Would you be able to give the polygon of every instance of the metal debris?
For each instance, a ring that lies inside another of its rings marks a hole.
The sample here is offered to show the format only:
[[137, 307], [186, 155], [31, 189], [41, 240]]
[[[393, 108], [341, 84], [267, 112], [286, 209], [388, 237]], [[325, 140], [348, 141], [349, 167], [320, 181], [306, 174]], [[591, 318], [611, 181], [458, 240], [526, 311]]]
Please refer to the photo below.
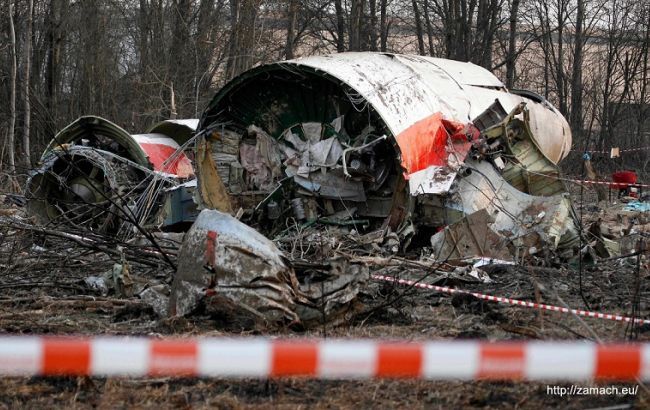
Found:
[[259, 326], [300, 325], [308, 326], [322, 321], [337, 322], [345, 319], [345, 315], [354, 311], [354, 301], [363, 284], [369, 278], [367, 267], [342, 257], [327, 260], [321, 263], [302, 261], [290, 262], [274, 243], [258, 232], [227, 214], [214, 210], [203, 210], [192, 227], [187, 233], [179, 254], [179, 266], [172, 285], [169, 311], [171, 315], [185, 315], [197, 309], [201, 304], [207, 305], [212, 312], [237, 311], [237, 316]]
[[501, 236], [489, 227], [494, 221], [485, 209], [482, 209], [447, 227], [431, 237], [432, 253], [438, 259], [444, 259], [461, 260], [478, 257], [486, 257], [504, 260], [508, 260], [513, 257], [507, 246], [507, 239]]
[[256, 231], [231, 216], [216, 210], [204, 210], [199, 215], [191, 229], [187, 232], [179, 254], [179, 266], [173, 282], [169, 313], [173, 315], [184, 315], [195, 309], [204, 296], [215, 297], [229, 301], [250, 314], [255, 319], [275, 323], [300, 321], [293, 308], [301, 299], [298, 292], [297, 280], [292, 270], [275, 245], [268, 239]]
[[98, 231], [115, 233], [124, 228], [124, 219], [131, 219], [131, 223], [150, 225], [173, 224], [179, 222], [173, 215], [169, 217], [159, 212], [164, 199], [161, 190], [175, 186], [194, 176], [193, 166], [181, 145], [187, 145], [198, 120], [184, 120], [180, 122], [164, 122], [154, 127], [150, 133], [131, 135], [118, 126], [100, 117], [86, 116], [78, 119], [66, 127], [55, 136], [43, 154], [40, 167], [31, 174], [27, 184], [28, 209], [44, 223], [63, 223], [83, 225]]

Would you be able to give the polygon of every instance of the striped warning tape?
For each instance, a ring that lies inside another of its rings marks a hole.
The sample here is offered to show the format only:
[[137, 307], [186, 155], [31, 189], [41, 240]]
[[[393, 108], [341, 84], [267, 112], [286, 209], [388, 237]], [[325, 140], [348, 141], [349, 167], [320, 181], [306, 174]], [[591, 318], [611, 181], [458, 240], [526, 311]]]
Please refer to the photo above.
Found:
[[623, 183], [607, 181], [584, 180], [572, 179], [560, 178], [556, 179], [561, 179], [569, 182], [589, 184], [606, 185], [610, 186], [612, 188], [627, 188], [628, 186], [635, 187], [642, 187], [646, 188], [650, 187], [650, 184], [632, 183]]
[[12, 376], [51, 375], [127, 376], [171, 376], [254, 377], [258, 378], [292, 376], [338, 379], [346, 378], [401, 377], [432, 379], [588, 380], [592, 379], [615, 380], [650, 380], [650, 344], [598, 344], [587, 342], [498, 342], [463, 341], [393, 342], [369, 340], [276, 340], [251, 338], [227, 339], [215, 338], [163, 340], [140, 338], [53, 338], [0, 336], [0, 374]]
[[[569, 151], [576, 152], [585, 152], [590, 153], [607, 154], [611, 154], [612, 150], [611, 148], [607, 150], [586, 150], [586, 151], [578, 149], [573, 149]], [[644, 146], [646, 147], [642, 147], [623, 149], [618, 149], [617, 153], [634, 152], [642, 151], [650, 149], [650, 146]]]
[[650, 324], [650, 320], [630, 317], [613, 314], [608, 314], [569, 308], [507, 298], [478, 293], [460, 289], [426, 284], [404, 279], [400, 279], [388, 276], [373, 274], [371, 278], [378, 280], [406, 285], [451, 294], [467, 294], [483, 300], [512, 305], [532, 308], [564, 313], [574, 314], [579, 316], [611, 320], [637, 324], [639, 325], [646, 324]]
[[634, 183], [625, 183], [609, 181], [586, 180], [575, 178], [556, 176], [528, 170], [521, 165], [517, 164], [517, 166], [526, 172], [530, 174], [538, 175], [547, 178], [552, 178], [558, 180], [574, 183], [594, 184], [605, 185], [609, 186], [612, 188], [620, 188], [618, 189], [627, 188], [628, 186], [635, 187], [643, 187], [647, 188], [650, 187], [650, 184]]

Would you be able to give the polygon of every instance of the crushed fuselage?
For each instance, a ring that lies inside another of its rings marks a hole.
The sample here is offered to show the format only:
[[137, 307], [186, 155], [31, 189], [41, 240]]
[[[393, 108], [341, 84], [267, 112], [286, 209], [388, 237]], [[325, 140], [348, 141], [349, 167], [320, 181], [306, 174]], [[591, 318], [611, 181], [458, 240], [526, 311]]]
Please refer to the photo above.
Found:
[[[282, 237], [288, 230], [333, 225], [352, 234], [378, 231], [382, 235], [395, 235], [392, 251], [405, 250], [417, 233], [440, 231], [430, 239], [438, 257], [447, 250], [446, 258], [491, 257], [514, 260], [544, 250], [571, 249], [578, 235], [571, 206], [556, 164], [568, 153], [572, 138], [566, 120], [544, 98], [510, 92], [489, 72], [473, 64], [425, 57], [372, 53], [345, 53], [283, 62], [254, 68], [231, 81], [219, 91], [202, 116], [197, 132], [196, 168], [201, 205], [235, 215], [245, 224], [272, 238]], [[218, 259], [223, 266], [208, 269], [210, 254], [203, 251], [209, 246], [204, 233], [209, 232], [210, 218], [202, 215], [189, 235], [184, 246], [196, 254], [178, 267], [180, 273], [194, 277], [202, 290], [210, 283], [231, 283], [233, 276], [218, 273], [235, 271], [240, 258]], [[275, 265], [271, 264], [261, 269], [247, 269], [234, 276], [243, 290]], [[283, 286], [293, 292], [299, 289], [288, 272]], [[272, 307], [281, 300], [295, 300], [283, 297], [266, 300], [268, 311], [283, 311]], [[478, 231], [462, 228], [470, 221], [480, 221], [484, 226]], [[294, 313], [300, 303], [282, 305]], [[348, 281], [342, 288], [354, 289], [354, 281]], [[269, 262], [283, 254], [278, 248]], [[472, 246], [458, 248], [469, 239]], [[321, 283], [337, 280], [331, 275]], [[249, 305], [235, 295], [231, 299]]]

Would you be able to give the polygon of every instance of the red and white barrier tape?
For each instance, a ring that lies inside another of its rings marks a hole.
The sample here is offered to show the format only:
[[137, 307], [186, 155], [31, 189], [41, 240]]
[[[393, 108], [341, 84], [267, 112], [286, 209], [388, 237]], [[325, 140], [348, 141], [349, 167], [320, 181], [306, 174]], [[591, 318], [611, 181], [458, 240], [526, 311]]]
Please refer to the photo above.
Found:
[[[608, 150], [589, 150], [585, 151], [578, 149], [573, 149], [570, 151], [577, 152], [597, 153], [600, 154], [611, 154], [612, 150], [611, 148]], [[650, 149], [650, 145], [645, 147], [632, 148], [624, 149], [619, 149], [617, 153], [634, 152], [642, 151]]]
[[478, 293], [460, 289], [452, 288], [421, 283], [409, 280], [396, 278], [388, 276], [373, 274], [370, 278], [383, 281], [396, 283], [451, 294], [467, 294], [483, 300], [494, 302], [545, 310], [564, 313], [574, 314], [579, 316], [611, 320], [637, 324], [637, 325], [650, 324], [650, 320], [630, 317], [613, 314], [608, 314], [569, 308], [507, 298]]
[[364, 379], [376, 377], [404, 377], [443, 380], [447, 379], [570, 380], [611, 379], [620, 380], [650, 380], [650, 344], [597, 344], [586, 342], [505, 342], [495, 343], [472, 341], [391, 342], [367, 340], [307, 340], [221, 339], [216, 338], [164, 340], [137, 338], [53, 338], [0, 336], [0, 374], [7, 376], [54, 375], [121, 376], [170, 376], [251, 377], [260, 378], [290, 376], [337, 379], [349, 378]]
[[650, 184], [632, 183], [626, 183], [606, 181], [584, 180], [570, 179], [562, 178], [558, 178], [569, 182], [589, 184], [606, 185], [610, 186], [612, 188], [627, 188], [628, 186], [635, 187], [640, 187], [649, 188]]
[[606, 185], [612, 188], [617, 189], [621, 189], [629, 187], [641, 187], [646, 188], [650, 187], [650, 184], [634, 183], [628, 183], [620, 182], [608, 181], [586, 180], [568, 177], [554, 176], [549, 175], [528, 170], [524, 166], [518, 165], [521, 169], [531, 174], [542, 176], [546, 178], [551, 178], [567, 182], [576, 183]]

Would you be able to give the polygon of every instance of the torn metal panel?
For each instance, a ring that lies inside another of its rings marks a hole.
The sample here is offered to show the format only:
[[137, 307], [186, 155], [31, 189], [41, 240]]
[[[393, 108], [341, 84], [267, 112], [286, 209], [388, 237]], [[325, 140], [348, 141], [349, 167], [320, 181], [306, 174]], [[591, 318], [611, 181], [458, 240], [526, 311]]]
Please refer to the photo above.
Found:
[[162, 134], [171, 138], [180, 145], [182, 145], [188, 141], [193, 137], [199, 123], [199, 119], [177, 119], [175, 120], [164, 120], [150, 128], [146, 133], [153, 134]]
[[298, 175], [298, 170], [293, 167], [286, 167], [286, 174], [292, 178], [296, 184], [305, 189], [311, 194], [326, 198], [335, 199], [343, 201], [366, 202], [366, 198], [363, 185], [361, 181], [351, 181], [346, 179], [342, 170], [331, 171], [328, 174], [316, 173], [305, 178]]
[[[112, 122], [97, 116], [83, 116], [73, 122], [57, 133], [45, 150], [42, 158], [55, 151], [70, 146], [82, 146], [94, 148], [110, 152], [128, 159], [148, 168], [167, 173], [179, 178], [186, 178], [192, 176], [193, 172], [191, 163], [183, 151], [178, 152], [180, 148], [179, 141], [195, 130], [190, 130], [188, 125], [183, 126], [185, 131], [180, 139], [175, 139], [178, 133], [169, 135], [161, 132], [132, 135]], [[192, 124], [196, 124], [199, 120], [185, 120]], [[169, 161], [170, 157], [174, 161]]]
[[486, 257], [504, 260], [511, 260], [511, 253], [507, 247], [509, 240], [498, 234], [490, 227], [494, 221], [485, 208], [471, 214], [431, 237], [432, 252], [438, 260], [460, 260], [477, 257]]
[[211, 141], [206, 138], [201, 138], [196, 143], [196, 154], [197, 178], [199, 190], [199, 205], [212, 209], [216, 209], [225, 212], [232, 212], [232, 207], [230, 198], [223, 181], [218, 172], [217, 166], [211, 154]]
[[63, 146], [77, 145], [78, 146], [89, 146], [108, 151], [114, 152], [127, 158], [143, 166], [149, 166], [146, 154], [135, 140], [131, 138], [129, 133], [117, 125], [103, 118], [95, 116], [82, 116], [57, 133], [52, 140], [43, 153], [42, 158]]
[[444, 194], [449, 191], [458, 174], [455, 170], [449, 167], [437, 166], [430, 166], [425, 169], [409, 175], [409, 191], [410, 195], [415, 196], [423, 194]]
[[495, 231], [508, 237], [522, 237], [534, 231], [538, 233], [553, 249], [574, 244], [578, 239], [578, 231], [575, 218], [568, 193], [545, 197], [529, 195], [517, 189], [508, 183], [491, 164], [484, 161], [479, 162], [470, 160], [464, 165], [473, 172], [458, 181], [452, 191], [452, 201], [457, 209], [466, 214], [471, 214], [484, 208], [495, 220], [491, 225]]
[[229, 215], [215, 210], [203, 210], [192, 227], [186, 234], [179, 255], [179, 264], [172, 286], [169, 312], [173, 315], [186, 315], [203, 303], [210, 305], [210, 309], [222, 311], [227, 308], [227, 314], [251, 321], [257, 326], [295, 325], [300, 324], [307, 326], [320, 323], [324, 320], [335, 322], [345, 320], [345, 315], [355, 309], [354, 302], [361, 287], [369, 277], [365, 265], [351, 263], [345, 258], [333, 259], [320, 263], [302, 262], [298, 261], [292, 266], [275, 244], [260, 233]]
[[138, 144], [145, 153], [154, 170], [163, 173], [170, 174], [179, 178], [190, 178], [194, 176], [194, 170], [191, 162], [182, 150], [179, 144], [175, 140], [164, 135], [151, 133], [152, 134], [135, 134], [131, 136]]
[[357, 312], [358, 305], [355, 303], [359, 293], [367, 283], [369, 278], [368, 265], [350, 262], [348, 258], [342, 257], [336, 257], [328, 260], [323, 264], [294, 261], [293, 264], [296, 270], [301, 293], [307, 297], [311, 304], [303, 304], [297, 305], [296, 310], [300, 317], [302, 322], [306, 327], [322, 325], [324, 318], [331, 325], [341, 324], [350, 319], [350, 315]]
[[170, 313], [174, 315], [184, 315], [193, 310], [201, 299], [207, 295], [221, 295], [236, 305], [242, 307], [256, 318], [273, 322], [296, 322], [300, 320], [293, 309], [300, 298], [297, 292], [298, 284], [293, 271], [275, 245], [260, 233], [227, 214], [214, 210], [203, 210], [190, 230], [187, 232], [179, 254], [179, 265], [174, 280], [170, 302]]
[[472, 146], [473, 137], [478, 135], [478, 130], [474, 136], [472, 131], [463, 132], [463, 125], [444, 120], [441, 113], [437, 113], [417, 122], [398, 135], [396, 139], [400, 152], [402, 165], [405, 170], [409, 185], [411, 195], [426, 194], [441, 194], [447, 192], [456, 176], [459, 168]]
[[[475, 158], [486, 158], [492, 161], [500, 170], [504, 178], [512, 185], [521, 191], [532, 195], [543, 196], [551, 196], [567, 192], [564, 182], [560, 179], [560, 171], [556, 164], [546, 157], [533, 136], [530, 126], [530, 113], [525, 103], [521, 103], [500, 121], [482, 130], [485, 140], [485, 149], [480, 149]], [[498, 112], [502, 107], [495, 101], [493, 112]], [[507, 154], [502, 157], [500, 153]]]
[[42, 159], [42, 166], [30, 176], [26, 190], [27, 206], [29, 213], [44, 223], [57, 222], [88, 226], [101, 232], [115, 230], [120, 220], [115, 214], [115, 206], [129, 206], [109, 193], [118, 193], [121, 186], [128, 185], [138, 177], [137, 172], [148, 169], [133, 162], [115, 161], [105, 154], [86, 147], [71, 146], [64, 151], [55, 151]]

